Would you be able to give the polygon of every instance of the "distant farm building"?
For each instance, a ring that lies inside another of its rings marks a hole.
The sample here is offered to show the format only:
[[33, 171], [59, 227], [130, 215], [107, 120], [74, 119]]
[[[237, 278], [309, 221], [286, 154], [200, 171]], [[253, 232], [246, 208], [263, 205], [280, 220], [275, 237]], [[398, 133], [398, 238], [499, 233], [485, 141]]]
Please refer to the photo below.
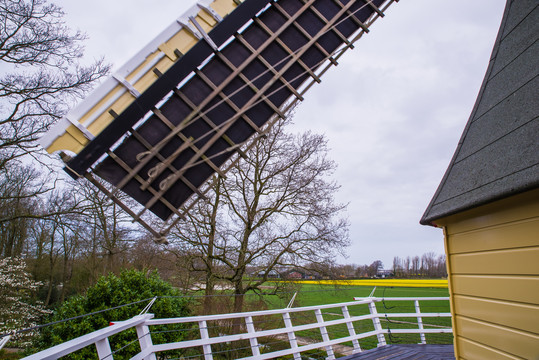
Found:
[[377, 271], [376, 277], [381, 278], [387, 278], [395, 276], [393, 270], [389, 269], [381, 269]]

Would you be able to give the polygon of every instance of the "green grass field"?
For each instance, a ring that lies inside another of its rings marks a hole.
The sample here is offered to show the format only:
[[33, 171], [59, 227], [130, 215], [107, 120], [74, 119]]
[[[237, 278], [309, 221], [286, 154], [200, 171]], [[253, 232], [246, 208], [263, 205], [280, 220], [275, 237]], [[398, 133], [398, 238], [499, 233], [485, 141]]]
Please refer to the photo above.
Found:
[[[342, 281], [336, 281], [331, 284], [314, 282], [306, 283], [282, 282], [270, 283], [260, 292], [246, 294], [243, 311], [248, 312], [253, 311], [285, 308], [296, 293], [293, 308], [354, 302], [354, 297], [368, 297], [375, 286], [344, 285]], [[373, 295], [378, 298], [401, 297], [449, 297], [448, 288], [377, 286]], [[254, 328], [261, 330], [282, 329], [286, 327], [282, 314], [253, 316]], [[377, 313], [415, 313], [413, 301], [400, 302], [394, 301], [376, 302]], [[418, 329], [417, 317], [395, 318], [381, 316], [380, 322], [383, 328], [392, 330], [409, 328]], [[277, 351], [291, 348], [285, 334], [260, 339], [262, 353]], [[231, 313], [234, 297], [228, 289], [215, 297], [214, 313]], [[245, 330], [223, 321], [209, 321], [208, 326], [214, 337]], [[300, 346], [322, 340], [321, 332], [319, 328], [294, 332]], [[316, 324], [317, 320], [314, 310], [289, 313], [293, 325]], [[449, 313], [449, 301], [420, 301], [421, 312]], [[419, 334], [393, 334], [385, 336], [387, 344], [412, 344], [421, 342]], [[350, 336], [350, 331], [346, 323], [326, 326], [329, 337], [333, 340]], [[322, 318], [327, 321], [344, 319], [341, 305], [322, 310]], [[451, 327], [451, 318], [423, 318], [425, 328]], [[426, 334], [428, 344], [451, 344], [453, 340], [452, 334]], [[353, 322], [353, 327], [356, 334], [366, 333], [374, 330], [373, 320], [368, 319]], [[349, 315], [353, 317], [370, 314], [368, 305], [358, 303], [348, 306]], [[234, 343], [237, 358], [251, 355], [249, 341]], [[379, 344], [376, 335], [359, 340], [359, 345], [364, 350], [374, 348]], [[312, 359], [324, 359], [327, 355], [323, 349], [316, 349], [303, 355]], [[337, 347], [335, 351], [340, 351], [339, 356], [349, 355], [353, 349], [353, 344], [344, 342], [344, 347]], [[213, 345], [211, 350], [226, 354], [230, 351], [230, 344]], [[280, 289], [275, 293], [275, 286]]]
[[[326, 304], [335, 304], [353, 301], [354, 297], [368, 297], [373, 290], [371, 286], [361, 286], [325, 285], [313, 283], [311, 284], [301, 284], [296, 288], [297, 292], [293, 307], [301, 307]], [[392, 297], [449, 297], [448, 289], [436, 288], [377, 287], [374, 293], [375, 297], [383, 298]], [[384, 301], [376, 304], [378, 313], [415, 313], [414, 302]], [[416, 316], [409, 318], [391, 318], [381, 319], [382, 327], [391, 329], [418, 328]], [[264, 296], [264, 302], [269, 309], [276, 309], [286, 307], [293, 295], [293, 291], [279, 296]], [[441, 313], [450, 312], [448, 301], [422, 301], [420, 304], [422, 313], [428, 312]], [[398, 334], [385, 337], [388, 344], [411, 344], [420, 342], [420, 334]], [[425, 328], [451, 327], [451, 318], [423, 318]], [[451, 334], [426, 334], [427, 343], [434, 344], [451, 344], [453, 339]], [[310, 312], [293, 313], [292, 318], [293, 325], [297, 325], [316, 321], [314, 314], [311, 310]], [[328, 327], [328, 331], [332, 339], [349, 336], [349, 331], [345, 324]], [[343, 318], [341, 306], [322, 311], [325, 320], [334, 320]], [[365, 320], [354, 323], [356, 333], [362, 333], [374, 330], [373, 320]], [[350, 316], [358, 316], [368, 314], [369, 310], [367, 305], [349, 306]], [[322, 340], [320, 333], [317, 329], [308, 331], [298, 332], [297, 336], [318, 340]], [[377, 340], [375, 336], [358, 341], [362, 349], [369, 349], [377, 346]], [[351, 342], [345, 345], [352, 346]]]
[[[353, 301], [354, 297], [368, 297], [375, 287], [367, 286], [326, 285], [313, 283], [311, 284], [298, 284], [296, 289], [297, 293], [294, 303], [294, 307], [339, 303]], [[447, 288], [420, 288], [392, 287], [377, 287], [373, 296], [378, 297], [448, 297], [449, 293]], [[286, 307], [293, 296], [293, 291], [278, 297], [276, 296], [267, 296], [266, 302], [269, 308], [274, 309]]]

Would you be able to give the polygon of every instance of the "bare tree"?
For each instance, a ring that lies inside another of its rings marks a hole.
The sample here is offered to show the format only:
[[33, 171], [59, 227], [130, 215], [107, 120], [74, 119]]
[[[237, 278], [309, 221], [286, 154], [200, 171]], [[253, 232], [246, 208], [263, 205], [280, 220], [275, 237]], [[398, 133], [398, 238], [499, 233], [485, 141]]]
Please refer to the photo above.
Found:
[[359, 265], [357, 268], [355, 275], [358, 278], [368, 277], [368, 265]]
[[383, 264], [381, 260], [377, 260], [372, 263], [372, 264], [368, 266], [368, 276], [371, 277], [375, 277], [377, 274], [379, 270], [383, 269]]
[[7, 167], [0, 168], [0, 258], [21, 256], [25, 246], [31, 221], [31, 217], [39, 213], [37, 205], [38, 201], [35, 197], [36, 190], [40, 187], [39, 182], [39, 173], [31, 167], [25, 166], [14, 166], [10, 163]]
[[[115, 271], [121, 267], [118, 255], [123, 254], [128, 250], [133, 239], [131, 235], [132, 228], [130, 228], [131, 218], [124, 212], [102, 192], [89, 182], [81, 179], [75, 185], [82, 198], [86, 227], [85, 231], [81, 231], [81, 236], [85, 237], [85, 242], [90, 243], [93, 252], [96, 252], [90, 256], [103, 258], [104, 262], [102, 272], [106, 273], [111, 271]], [[124, 196], [121, 201], [128, 202], [125, 196], [120, 194], [119, 196]]]
[[56, 184], [54, 179], [40, 179], [37, 171], [21, 162], [21, 158], [27, 155], [35, 156], [38, 149], [36, 141], [57, 119], [66, 113], [66, 109], [73, 103], [74, 98], [82, 96], [91, 88], [92, 84], [108, 72], [109, 67], [99, 60], [88, 66], [78, 64], [84, 50], [81, 44], [85, 37], [82, 33], [70, 31], [62, 21], [64, 14], [58, 6], [49, 3], [45, 0], [0, 0], [0, 194], [0, 256], [19, 256], [26, 242], [28, 224], [34, 219], [49, 217], [52, 222], [59, 213], [47, 213], [39, 206], [40, 196], [54, 188]]
[[[76, 212], [66, 214], [62, 217], [58, 232], [60, 239], [60, 243], [62, 259], [61, 280], [62, 286], [59, 301], [62, 303], [68, 294], [70, 288], [74, 264], [75, 259], [79, 253], [80, 247], [81, 230], [83, 227], [83, 223], [84, 217]], [[70, 195], [74, 195], [72, 190]]]
[[411, 275], [412, 277], [416, 277], [420, 275], [420, 260], [419, 256], [414, 256], [411, 260]]
[[444, 255], [439, 255], [436, 261], [436, 272], [435, 276], [438, 277], [447, 277], [447, 271], [446, 256]]
[[394, 277], [400, 278], [405, 276], [405, 272], [403, 262], [403, 260], [397, 256], [395, 256], [393, 260], [393, 273]]
[[161, 245], [155, 243], [155, 237], [150, 234], [142, 233], [133, 241], [133, 245], [131, 246], [127, 255], [131, 266], [140, 271], [151, 269], [159, 269], [160, 275], [163, 278], [168, 278], [172, 275], [170, 270], [168, 269], [172, 267], [171, 257], [164, 253]]
[[64, 14], [61, 8], [44, 0], [0, 0], [0, 64], [4, 72], [0, 74], [0, 168], [10, 161], [25, 155], [34, 153], [38, 148], [35, 140], [66, 112], [67, 107], [74, 99], [85, 94], [96, 80], [108, 73], [109, 68], [101, 59], [88, 66], [79, 65], [79, 61], [83, 53], [81, 42], [85, 39], [85, 35], [79, 32], [72, 32], [65, 25], [62, 19]]
[[410, 267], [411, 261], [410, 256], [407, 256], [405, 260], [404, 261], [404, 268], [405, 276], [408, 277], [410, 276]]
[[434, 277], [436, 273], [436, 254], [433, 252], [429, 252], [424, 254], [421, 256], [421, 273], [423, 277]]
[[48, 266], [46, 268], [47, 277], [45, 281], [47, 285], [47, 295], [45, 301], [45, 305], [49, 305], [52, 301], [53, 289], [58, 281], [62, 286], [60, 297], [62, 302], [71, 277], [71, 264], [75, 255], [78, 243], [78, 231], [81, 215], [70, 210], [76, 208], [76, 204], [80, 204], [72, 187], [67, 189], [50, 191], [42, 203], [43, 212], [56, 215], [42, 218], [34, 221], [36, 224], [40, 224], [36, 238], [44, 240], [41, 245], [46, 253], [41, 255], [41, 259], [36, 257], [35, 262], [46, 260]]
[[225, 222], [219, 211], [223, 205], [222, 201], [221, 190], [223, 179], [217, 176], [214, 180], [214, 196], [206, 201], [197, 203], [193, 211], [188, 214], [186, 220], [178, 226], [174, 234], [179, 240], [169, 251], [175, 255], [180, 266], [188, 269], [189, 279], [184, 279], [185, 287], [203, 287], [205, 294], [203, 312], [207, 314], [211, 312], [213, 295], [216, 282], [220, 279], [225, 279], [226, 275], [223, 266], [218, 266], [218, 257], [223, 254], [223, 250], [220, 246], [225, 240], [225, 235], [220, 233], [221, 227]]
[[226, 281], [235, 289], [234, 311], [242, 311], [244, 296], [248, 291], [256, 290], [267, 281], [272, 271], [278, 267], [332, 262], [336, 253], [348, 245], [348, 223], [342, 216], [345, 205], [335, 203], [333, 197], [339, 187], [328, 179], [335, 168], [335, 163], [327, 158], [327, 142], [323, 136], [310, 133], [295, 135], [286, 133], [284, 129], [286, 122], [282, 121], [275, 125], [265, 139], [259, 139], [248, 152], [247, 158], [237, 162], [225, 179], [221, 178], [214, 182], [214, 195], [189, 216], [189, 220], [178, 225], [175, 234], [184, 251], [188, 248], [200, 258], [200, 270], [206, 272], [206, 289], [211, 288], [214, 280]]

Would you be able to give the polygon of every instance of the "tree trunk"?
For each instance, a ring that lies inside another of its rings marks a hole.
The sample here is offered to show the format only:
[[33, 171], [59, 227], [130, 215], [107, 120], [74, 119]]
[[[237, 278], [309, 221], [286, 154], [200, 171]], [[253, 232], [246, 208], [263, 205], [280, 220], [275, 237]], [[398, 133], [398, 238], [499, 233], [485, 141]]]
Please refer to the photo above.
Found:
[[51, 242], [49, 254], [49, 276], [47, 296], [45, 301], [43, 306], [47, 306], [51, 303], [50, 302], [52, 296], [53, 282], [54, 275], [53, 277], [55, 261], [54, 256], [54, 246], [55, 242], [54, 235], [54, 229], [52, 232], [51, 238]]
[[204, 315], [208, 315], [212, 313], [214, 301], [214, 288], [215, 284], [214, 279], [211, 273], [207, 272], [206, 274], [205, 295], [203, 306], [203, 313]]
[[45, 299], [44, 306], [46, 307], [48, 306], [51, 298], [52, 292], [52, 286], [53, 288], [52, 280], [52, 276], [49, 277], [49, 278], [47, 294], [46, 301]]
[[203, 310], [203, 314], [211, 314], [214, 302], [214, 296], [215, 278], [214, 274], [215, 270], [214, 264], [215, 262], [213, 258], [214, 252], [215, 241], [217, 221], [217, 213], [220, 203], [220, 189], [221, 177], [217, 178], [215, 191], [216, 195], [212, 208], [210, 219], [210, 231], [208, 235], [208, 242], [206, 258], [206, 273], [205, 296]]
[[[235, 285], [233, 313], [239, 313], [243, 311], [245, 293], [243, 289], [242, 279], [240, 277], [239, 284], [237, 281]], [[238, 318], [234, 320], [233, 327], [233, 333], [238, 334], [244, 331], [245, 324], [242, 320], [242, 318]]]

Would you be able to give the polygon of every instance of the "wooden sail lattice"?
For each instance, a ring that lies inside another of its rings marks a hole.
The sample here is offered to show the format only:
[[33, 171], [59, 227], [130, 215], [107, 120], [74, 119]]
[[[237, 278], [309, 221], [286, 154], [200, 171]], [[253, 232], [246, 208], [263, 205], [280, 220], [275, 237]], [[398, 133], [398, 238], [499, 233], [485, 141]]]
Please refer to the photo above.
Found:
[[[182, 218], [199, 199], [204, 198], [212, 183], [208, 182], [216, 173], [224, 177], [231, 167], [259, 137], [263, 137], [268, 129], [279, 117], [283, 118], [330, 67], [336, 65], [340, 56], [357, 41], [394, 1], [388, 0], [246, 0], [207, 34], [192, 20], [191, 25], [202, 35], [198, 44], [185, 54], [166, 72], [154, 69], [157, 80], [142, 95], [133, 91], [134, 101], [122, 114], [111, 113], [115, 120], [72, 159], [67, 164], [67, 169], [73, 176], [84, 176], [98, 186], [156, 236], [168, 232], [176, 220]], [[148, 210], [169, 223], [157, 231], [143, 219]], [[143, 206], [136, 211], [116, 197], [118, 191], [126, 193]], [[114, 186], [112, 191], [96, 179], [95, 174]]]

